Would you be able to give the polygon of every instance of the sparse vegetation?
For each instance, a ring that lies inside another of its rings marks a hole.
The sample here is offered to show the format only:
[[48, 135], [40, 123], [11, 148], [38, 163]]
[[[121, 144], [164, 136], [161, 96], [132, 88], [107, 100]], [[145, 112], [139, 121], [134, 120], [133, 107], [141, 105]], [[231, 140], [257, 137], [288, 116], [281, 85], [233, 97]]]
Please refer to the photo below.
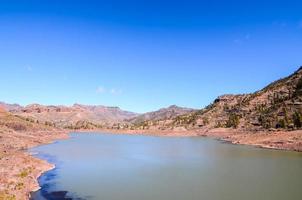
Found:
[[[299, 70], [290, 76], [276, 81], [261, 90], [251, 94], [241, 95], [224, 95], [217, 98], [214, 102], [203, 109], [197, 111], [167, 119], [162, 120], [161, 124], [165, 124], [165, 128], [184, 127], [188, 129], [195, 128], [197, 123], [200, 128], [205, 126], [209, 128], [227, 127], [228, 128], [239, 128], [239, 124], [243, 128], [252, 130], [267, 129], [285, 129], [289, 130], [302, 128], [301, 112], [302, 108], [302, 67]], [[155, 125], [147, 121], [140, 124], [141, 128], [149, 127]]]
[[16, 200], [16, 196], [12, 194], [9, 194], [8, 191], [0, 191], [0, 200]]
[[301, 96], [302, 94], [302, 77], [301, 77], [298, 82], [295, 88], [294, 96]]
[[70, 124], [65, 126], [64, 128], [67, 129], [77, 130], [84, 129], [88, 130], [89, 129], [98, 129], [96, 128], [100, 129], [104, 127], [103, 126], [99, 124], [97, 124], [84, 120], [80, 121], [78, 121], [74, 124]]
[[208, 125], [209, 124], [209, 120], [208, 117], [203, 117], [203, 120], [202, 118], [204, 125]]
[[27, 177], [31, 172], [31, 169], [23, 169], [18, 176], [22, 178], [23, 178]]
[[24, 187], [24, 183], [20, 182], [21, 183], [17, 183], [17, 185], [15, 187], [16, 190], [20, 190]]
[[285, 120], [284, 119], [280, 119], [276, 125], [276, 128], [286, 128], [287, 126], [287, 124]]
[[300, 113], [296, 111], [293, 115], [293, 122], [295, 127], [297, 128], [301, 128], [302, 126], [302, 118], [301, 113]]
[[233, 113], [232, 112], [229, 116], [228, 120], [226, 124], [226, 127], [229, 128], [238, 128], [239, 123], [240, 121], [240, 117], [237, 115]]

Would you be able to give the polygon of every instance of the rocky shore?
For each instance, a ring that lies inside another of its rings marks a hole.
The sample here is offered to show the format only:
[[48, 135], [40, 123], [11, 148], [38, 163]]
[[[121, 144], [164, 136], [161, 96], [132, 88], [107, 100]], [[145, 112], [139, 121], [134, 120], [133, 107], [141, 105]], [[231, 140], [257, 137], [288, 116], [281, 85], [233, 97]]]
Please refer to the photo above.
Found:
[[47, 171], [55, 167], [54, 166], [43, 160], [38, 159], [29, 154], [27, 150], [32, 147], [43, 144], [46, 144], [58, 139], [63, 139], [69, 136], [64, 132], [56, 132], [39, 131], [35, 132], [0, 132], [0, 196], [0, 200], [22, 200], [29, 199], [29, 195], [31, 191], [35, 191], [39, 189], [39, 185], [37, 180], [40, 175], [46, 171]]

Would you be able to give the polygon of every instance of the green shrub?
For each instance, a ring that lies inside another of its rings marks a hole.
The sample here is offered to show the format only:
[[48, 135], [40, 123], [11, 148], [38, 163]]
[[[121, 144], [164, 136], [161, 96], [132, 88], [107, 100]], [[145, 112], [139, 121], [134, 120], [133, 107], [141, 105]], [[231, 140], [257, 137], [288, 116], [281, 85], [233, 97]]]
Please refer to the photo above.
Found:
[[276, 125], [276, 128], [286, 128], [287, 126], [286, 120], [284, 119], [280, 119]]
[[29, 174], [28, 170], [26, 169], [24, 169], [24, 171], [23, 169], [19, 175], [19, 177], [24, 178], [28, 176]]
[[293, 118], [294, 126], [298, 128], [301, 128], [302, 124], [302, 118], [301, 113], [300, 113], [296, 111], [293, 115]]
[[226, 124], [227, 129], [228, 128], [232, 128], [230, 127], [234, 128], [238, 128], [239, 123], [240, 121], [240, 117], [238, 115], [231, 113], [229, 116], [229, 118]]
[[210, 124], [209, 123], [209, 119], [207, 117], [203, 117], [203, 121], [204, 125]]
[[298, 96], [302, 94], [302, 77], [301, 77], [298, 82], [295, 88], [294, 96]]

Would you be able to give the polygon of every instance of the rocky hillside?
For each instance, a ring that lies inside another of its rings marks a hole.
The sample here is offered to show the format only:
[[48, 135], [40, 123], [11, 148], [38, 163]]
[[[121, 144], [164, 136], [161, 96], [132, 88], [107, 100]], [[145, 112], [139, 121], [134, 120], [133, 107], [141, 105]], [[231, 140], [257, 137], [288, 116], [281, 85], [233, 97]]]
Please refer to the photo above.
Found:
[[186, 114], [195, 111], [194, 109], [179, 107], [175, 105], [152, 112], [142, 114], [138, 114], [131, 112], [122, 110], [117, 107], [96, 106], [76, 104], [72, 106], [46, 106], [38, 104], [33, 104], [23, 107], [17, 104], [9, 104], [1, 102], [0, 105], [7, 111], [15, 115], [23, 118], [32, 121], [61, 128], [76, 129], [86, 129], [107, 128], [120, 129], [138, 126], [146, 121], [155, 120], [171, 119], [177, 116]]
[[42, 173], [52, 168], [52, 166], [46, 162], [32, 157], [27, 153], [27, 149], [34, 146], [47, 143], [56, 139], [66, 137], [66, 135], [59, 129], [55, 127], [19, 116], [13, 114], [8, 112], [0, 105], [0, 167], [1, 165], [0, 174], [0, 199], [7, 200], [26, 199], [31, 191], [38, 189], [38, 184], [37, 179]]
[[230, 128], [236, 128], [244, 130], [252, 130], [256, 131], [263, 130], [286, 129], [291, 130], [296, 129], [300, 129], [302, 125], [302, 67], [291, 75], [285, 78], [276, 81], [261, 90], [251, 94], [233, 95], [224, 95], [217, 98], [212, 104], [201, 110], [178, 116], [171, 119], [170, 118], [161, 120], [148, 120], [143, 122], [143, 126], [139, 127], [145, 129], [155, 128], [162, 129], [175, 129], [179, 128], [186, 129], [208, 129], [221, 127]]
[[122, 110], [117, 107], [95, 106], [76, 104], [72, 106], [46, 106], [38, 104], [33, 104], [23, 107], [16, 104], [6, 104], [2, 103], [2, 106], [8, 111], [14, 114], [27, 119], [30, 120], [51, 125], [58, 127], [65, 128], [100, 128], [104, 126], [109, 127], [111, 124], [124, 121], [125, 119], [134, 118], [138, 114]]
[[7, 132], [20, 131], [46, 131], [57, 130], [54, 126], [48, 125], [47, 124], [38, 122], [39, 121], [31, 120], [31, 119], [16, 115], [10, 113], [5, 111], [1, 106], [0, 109], [0, 131], [1, 133], [7, 131]]
[[170, 119], [180, 115], [182, 115], [195, 111], [194, 109], [181, 107], [174, 105], [173, 105], [166, 108], [163, 108], [156, 111], [150, 112], [145, 113], [137, 116], [128, 120], [125, 120], [135, 125], [138, 125], [143, 122], [146, 121], [152, 120], [153, 121], [157, 120]]
[[72, 106], [46, 106], [34, 104], [23, 107], [16, 104], [10, 104], [0, 103], [1, 106], [15, 115], [30, 121], [55, 127], [77, 129], [111, 128], [116, 129], [140, 129], [177, 130], [185, 130], [221, 128], [235, 128], [243, 130], [255, 131], [281, 129], [286, 130], [300, 129], [302, 125], [302, 67], [288, 77], [275, 81], [263, 89], [251, 94], [229, 95], [223, 95], [219, 97], [211, 104], [205, 108], [200, 110], [179, 107], [174, 105], [160, 110], [139, 115], [135, 113], [124, 111], [117, 107], [94, 106], [75, 104]]

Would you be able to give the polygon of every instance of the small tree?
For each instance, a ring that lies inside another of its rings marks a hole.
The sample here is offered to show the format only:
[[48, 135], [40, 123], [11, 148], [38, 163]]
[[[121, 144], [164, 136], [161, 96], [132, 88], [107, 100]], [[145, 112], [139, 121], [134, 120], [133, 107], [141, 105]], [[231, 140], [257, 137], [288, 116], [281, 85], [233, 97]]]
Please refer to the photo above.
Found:
[[203, 121], [204, 125], [210, 124], [209, 123], [209, 121], [207, 117], [203, 117]]
[[285, 119], [280, 119], [276, 125], [276, 128], [286, 128], [287, 127], [287, 123], [286, 123]]
[[302, 94], [302, 76], [298, 81], [298, 82], [295, 89], [294, 96], [298, 96]]
[[231, 127], [234, 128], [238, 128], [239, 123], [240, 121], [240, 117], [237, 115], [232, 113], [232, 114], [229, 115], [229, 118], [226, 124], [226, 127], [231, 128]]
[[218, 121], [215, 126], [215, 128], [219, 128], [223, 127], [222, 123], [219, 121]]
[[302, 124], [302, 118], [301, 113], [300, 113], [296, 111], [293, 115], [293, 118], [294, 126], [298, 128], [301, 128]]

